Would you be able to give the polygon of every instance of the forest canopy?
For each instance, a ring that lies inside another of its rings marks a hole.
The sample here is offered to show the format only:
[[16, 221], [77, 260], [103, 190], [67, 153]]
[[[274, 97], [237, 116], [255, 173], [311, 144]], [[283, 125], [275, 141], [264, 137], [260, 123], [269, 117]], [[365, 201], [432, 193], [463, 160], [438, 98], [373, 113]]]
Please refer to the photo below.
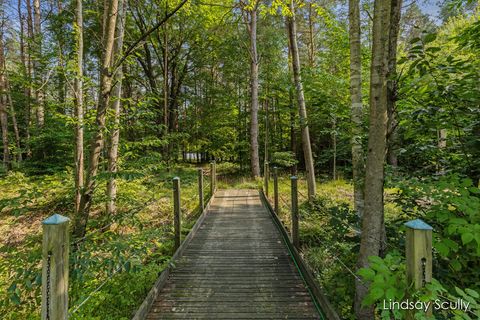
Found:
[[[404, 313], [380, 309], [383, 299], [403, 299], [406, 290], [404, 250], [405, 221], [421, 218], [433, 227], [433, 282], [413, 295], [429, 299], [442, 295], [453, 299], [460, 297], [471, 302], [471, 313], [455, 314], [456, 319], [474, 319], [479, 316], [480, 264], [480, 8], [478, 0], [409, 1], [395, 0], [268, 0], [84, 0], [0, 0], [0, 123], [2, 135], [0, 177], [0, 290], [0, 312], [12, 320], [39, 314], [40, 289], [41, 221], [56, 212], [71, 218], [73, 241], [86, 237], [90, 231], [107, 226], [91, 248], [111, 237], [119, 241], [100, 252], [116, 252], [109, 257], [112, 269], [140, 242], [156, 238], [154, 228], [165, 225], [172, 205], [170, 197], [171, 177], [178, 175], [185, 179], [186, 195], [195, 196], [196, 166], [208, 170], [210, 160], [219, 164], [220, 187], [257, 188], [269, 168], [278, 167], [283, 176], [297, 175], [306, 181], [299, 186], [306, 195], [300, 242], [307, 258], [342, 319], [404, 319]], [[173, 252], [169, 231], [161, 230], [169, 240], [158, 240], [155, 258], [139, 262], [135, 270], [144, 276], [125, 309], [111, 319], [128, 318], [155, 277], [156, 267], [163, 265]], [[86, 249], [78, 249], [78, 268], [71, 281], [77, 288], [83, 280], [92, 289], [96, 278], [85, 269], [102, 270], [101, 259], [79, 255]], [[327, 266], [334, 256], [321, 250], [323, 243], [335, 245], [344, 264], [354, 271], [354, 276], [341, 267]], [[138, 209], [141, 215], [131, 214], [133, 239], [121, 244], [122, 234], [131, 234], [114, 220]], [[340, 228], [336, 218], [354, 225], [355, 233]], [[103, 308], [91, 304], [81, 316], [90, 318], [97, 307]], [[160, 197], [153, 207], [139, 208], [154, 196]], [[448, 319], [448, 313], [438, 313], [435, 319]], [[148, 218], [160, 219], [148, 228]], [[113, 289], [121, 292], [121, 278]], [[349, 275], [336, 283], [341, 272]], [[78, 302], [86, 292], [71, 298]]]

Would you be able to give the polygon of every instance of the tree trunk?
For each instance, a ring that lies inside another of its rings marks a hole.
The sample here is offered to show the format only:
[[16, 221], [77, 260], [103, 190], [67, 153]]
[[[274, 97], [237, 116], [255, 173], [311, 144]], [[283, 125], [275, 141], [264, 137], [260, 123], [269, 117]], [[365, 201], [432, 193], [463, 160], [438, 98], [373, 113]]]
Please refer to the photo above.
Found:
[[6, 92], [8, 103], [10, 107], [10, 112], [12, 120], [13, 127], [15, 139], [15, 142], [17, 150], [17, 161], [20, 163], [23, 159], [21, 150], [21, 146], [20, 137], [17, 119], [12, 97], [11, 94], [11, 89], [9, 80], [7, 74], [5, 74], [5, 82]]
[[[112, 106], [114, 117], [114, 126], [111, 132], [110, 140], [110, 144], [108, 152], [108, 172], [111, 174], [115, 174], [118, 170], [117, 166], [118, 158], [118, 151], [120, 132], [120, 110], [122, 91], [122, 81], [123, 75], [122, 68], [119, 67], [115, 75], [115, 86], [113, 90], [113, 106]], [[119, 12], [118, 18], [116, 39], [115, 43], [114, 54], [115, 59], [118, 59], [122, 54], [125, 20], [125, 4], [124, 0], [120, 0], [118, 12]], [[116, 202], [117, 188], [115, 176], [111, 176], [107, 184], [107, 205], [106, 207], [108, 216], [116, 214]]]
[[388, 163], [394, 167], [398, 166], [397, 152], [396, 150], [398, 142], [398, 134], [396, 128], [398, 124], [397, 122], [396, 115], [395, 106], [397, 98], [397, 73], [396, 69], [397, 55], [397, 41], [400, 27], [400, 23], [402, 0], [391, 0], [390, 26], [389, 30], [388, 51], [387, 95], [388, 125], [388, 130], [387, 137], [388, 141], [387, 146], [388, 149], [387, 158]]
[[[297, 158], [297, 140], [296, 133], [295, 118], [296, 110], [294, 101], [294, 97], [293, 88], [289, 89], [290, 112], [290, 149], [294, 156], [295, 161]], [[298, 167], [296, 161], [295, 163], [291, 169], [291, 175], [296, 176], [298, 172]]]
[[[58, 98], [60, 106], [58, 108], [60, 113], [66, 114], [66, 104], [67, 94], [65, 78], [66, 74], [66, 70], [65, 49], [65, 45], [64, 40], [61, 35], [58, 38], [58, 64], [60, 69], [58, 73], [58, 84], [57, 88], [58, 92]], [[60, 17], [63, 11], [62, 0], [56, 0], [57, 8], [57, 13]], [[64, 32], [65, 27], [62, 23], [62, 27], [60, 32]]]
[[32, 106], [32, 98], [33, 94], [32, 89], [32, 83], [33, 79], [32, 74], [33, 65], [32, 60], [32, 55], [33, 47], [32, 49], [33, 35], [33, 20], [32, 15], [31, 0], [26, 0], [27, 14], [27, 37], [29, 41], [27, 41], [27, 46], [28, 50], [27, 61], [26, 60], [28, 82], [27, 89], [27, 109], [25, 113], [26, 129], [26, 150], [27, 158], [31, 157], [32, 154], [30, 146], [30, 129], [32, 118], [33, 109]]
[[41, 21], [41, 17], [40, 0], [33, 0], [34, 8], [34, 36], [35, 56], [33, 69], [34, 69], [35, 92], [36, 106], [36, 113], [37, 127], [41, 129], [44, 125], [44, 118], [45, 114], [44, 109], [44, 95], [42, 85], [43, 80], [41, 74], [42, 44]]
[[[438, 149], [441, 150], [445, 149], [447, 145], [447, 130], [445, 129], [439, 129], [441, 130], [437, 130], [438, 141], [437, 146], [438, 144]], [[442, 161], [438, 161], [437, 164], [437, 174], [440, 175], [444, 175], [445, 173], [445, 166], [440, 162]], [[441, 158], [438, 159], [441, 160]]]
[[362, 83], [361, 72], [362, 68], [361, 61], [361, 40], [360, 17], [360, 10], [359, 6], [360, 0], [349, 0], [349, 29], [350, 51], [350, 84], [351, 106], [352, 136], [351, 140], [352, 150], [352, 164], [354, 191], [354, 209], [358, 217], [362, 217], [364, 208], [364, 179], [365, 165], [362, 141], [363, 108], [362, 101]]
[[[264, 104], [265, 116], [265, 132], [264, 151], [264, 163], [270, 162], [269, 161], [269, 147], [270, 149], [269, 142], [269, 109], [268, 100], [265, 100]], [[268, 97], [268, 92], [267, 95]]]
[[309, 200], [312, 200], [316, 193], [316, 186], [314, 168], [313, 157], [311, 148], [310, 139], [305, 102], [303, 87], [301, 76], [299, 53], [298, 49], [296, 31], [296, 26], [294, 6], [294, 1], [290, 0], [290, 9], [292, 13], [292, 16], [288, 18], [288, 27], [291, 50], [292, 64], [295, 85], [296, 89], [302, 138], [302, 144], [305, 161]]
[[80, 202], [82, 189], [84, 185], [84, 137], [83, 118], [84, 114], [83, 101], [83, 3], [82, 5], [83, 0], [76, 0], [76, 7], [75, 11], [76, 19], [74, 27], [75, 30], [77, 51], [76, 54], [76, 74], [74, 84], [75, 111], [76, 121], [77, 121], [75, 131], [75, 216], [79, 215]]
[[316, 52], [314, 36], [314, 24], [313, 17], [314, 13], [313, 4], [311, 1], [309, 4], [308, 24], [309, 26], [309, 55], [308, 53], [309, 59], [309, 65], [312, 69], [315, 65], [315, 52]]
[[[7, 108], [6, 87], [5, 78], [6, 80], [5, 58], [4, 54], [3, 33], [3, 26], [0, 32], [0, 124], [2, 136], [3, 152], [3, 167], [7, 172], [10, 168], [10, 157], [8, 135], [8, 115]], [[4, 23], [1, 20], [0, 23]]]
[[[163, 96], [164, 94], [163, 101], [164, 102], [163, 109], [163, 126], [164, 124], [163, 138], [166, 139], [169, 132], [169, 86], [168, 79], [169, 75], [168, 60], [168, 54], [169, 50], [168, 43], [168, 25], [166, 22], [164, 25], [164, 33], [163, 64], [163, 72], [164, 70], [163, 79]], [[164, 149], [164, 157], [168, 160], [170, 156], [169, 154], [170, 148], [170, 143], [166, 143]], [[168, 7], [168, 2], [166, 2], [165, 6], [165, 15], [167, 15]]]
[[251, 172], [252, 177], [256, 177], [260, 176], [259, 152], [258, 135], [259, 137], [258, 118], [259, 101], [258, 98], [259, 83], [258, 74], [259, 65], [257, 49], [257, 20], [258, 0], [253, 8], [249, 13], [250, 19], [248, 25], [248, 29], [250, 37], [250, 83], [251, 99], [250, 122], [250, 150]]
[[333, 157], [332, 162], [333, 160], [332, 169], [332, 176], [333, 180], [337, 180], [337, 144], [336, 121], [336, 117], [337, 116], [333, 115], [332, 124], [332, 131], [333, 129], [332, 137], [333, 153]]
[[110, 71], [116, 26], [116, 22], [118, 10], [118, 0], [108, 0], [108, 17], [106, 20], [105, 34], [102, 38], [104, 39], [102, 60], [101, 65], [101, 73], [96, 116], [96, 130], [91, 141], [88, 170], [85, 182], [85, 186], [81, 196], [79, 211], [74, 224], [74, 235], [77, 237], [83, 237], [85, 233], [94, 192], [96, 185], [96, 178], [98, 171], [100, 157], [104, 144], [104, 138], [106, 114], [110, 101], [110, 97], [112, 86], [112, 76]]
[[[357, 266], [359, 268], [368, 267], [368, 256], [378, 256], [380, 252], [384, 213], [383, 198], [384, 167], [386, 148], [387, 122], [387, 55], [389, 32], [390, 1], [375, 0], [374, 7], [373, 34], [372, 54], [370, 88], [370, 119], [365, 181], [365, 210], [363, 216], [360, 249]], [[356, 281], [355, 312], [357, 320], [369, 320], [374, 318], [374, 306], [362, 307], [361, 303], [368, 293], [369, 285]]]
[[[22, 13], [22, 1], [18, 0], [17, 5], [17, 10], [19, 21], [20, 31], [19, 38], [20, 52], [21, 68], [22, 75], [26, 80], [27, 76], [27, 68], [25, 51], [24, 30], [24, 21]], [[16, 116], [15, 115], [14, 124], [14, 128], [16, 137], [18, 133], [18, 139], [16, 139], [18, 142], [18, 153], [17, 158], [20, 163], [23, 159], [23, 157], [20, 146], [20, 138]], [[28, 86], [22, 84], [24, 95], [26, 97], [28, 97]], [[10, 85], [8, 85], [9, 94], [9, 98], [11, 101], [11, 90]], [[12, 118], [15, 114], [14, 109], [13, 103], [11, 103], [11, 107], [13, 113]], [[29, 135], [28, 124], [27, 122], [26, 131]], [[27, 109], [28, 107], [28, 101], [27, 103]]]

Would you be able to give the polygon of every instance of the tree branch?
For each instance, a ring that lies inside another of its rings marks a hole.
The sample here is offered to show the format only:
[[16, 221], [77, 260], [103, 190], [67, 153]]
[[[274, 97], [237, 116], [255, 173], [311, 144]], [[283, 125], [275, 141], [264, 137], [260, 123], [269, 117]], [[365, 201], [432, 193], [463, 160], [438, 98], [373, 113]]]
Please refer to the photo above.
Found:
[[189, 0], [183, 0], [180, 4], [169, 13], [160, 21], [147, 31], [143, 34], [133, 43], [126, 49], [122, 57], [115, 64], [113, 68], [112, 69], [112, 75], [122, 64], [133, 52], [141, 42], [145, 40], [148, 36], [158, 29], [161, 26], [172, 16], [179, 10], [183, 7], [183, 5]]

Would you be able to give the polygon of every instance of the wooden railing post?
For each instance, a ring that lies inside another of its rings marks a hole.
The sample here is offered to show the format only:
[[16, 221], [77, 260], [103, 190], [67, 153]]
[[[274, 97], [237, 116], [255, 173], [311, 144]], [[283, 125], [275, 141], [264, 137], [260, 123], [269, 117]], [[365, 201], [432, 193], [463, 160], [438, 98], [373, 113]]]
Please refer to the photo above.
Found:
[[274, 210], [278, 215], [279, 213], [279, 203], [278, 184], [278, 169], [279, 168], [275, 167], [273, 169], [274, 188]]
[[203, 212], [204, 208], [204, 200], [203, 181], [203, 170], [204, 169], [200, 168], [198, 170], [198, 186], [199, 198], [199, 202], [200, 212]]
[[210, 189], [211, 195], [213, 195], [215, 191], [215, 163], [213, 160], [210, 164]]
[[[407, 277], [408, 285], [413, 284], [414, 289], [419, 289], [423, 287], [432, 280], [432, 227], [420, 219], [416, 219], [405, 223], [406, 227], [406, 257]], [[414, 319], [414, 312], [412, 312], [407, 314], [407, 319]], [[432, 315], [432, 307], [427, 311], [427, 315]]]
[[58, 214], [54, 214], [42, 222], [43, 232], [42, 257], [42, 310], [41, 314], [42, 320], [66, 320], [68, 317], [68, 290], [69, 268], [69, 223], [70, 219]]
[[269, 192], [269, 163], [266, 161], [265, 160], [264, 167], [264, 188], [265, 194], [268, 198]]
[[296, 176], [292, 176], [291, 179], [291, 211], [292, 217], [291, 215], [292, 221], [292, 243], [297, 249], [299, 246], [299, 229], [298, 206], [298, 179]]
[[216, 191], [217, 187], [217, 164], [215, 160], [213, 161], [214, 165], [214, 191]]
[[181, 197], [180, 190], [180, 178], [178, 177], [174, 177], [173, 180], [173, 185], [174, 207], [174, 232], [175, 250], [176, 250], [180, 247], [181, 241], [181, 200], [180, 195]]

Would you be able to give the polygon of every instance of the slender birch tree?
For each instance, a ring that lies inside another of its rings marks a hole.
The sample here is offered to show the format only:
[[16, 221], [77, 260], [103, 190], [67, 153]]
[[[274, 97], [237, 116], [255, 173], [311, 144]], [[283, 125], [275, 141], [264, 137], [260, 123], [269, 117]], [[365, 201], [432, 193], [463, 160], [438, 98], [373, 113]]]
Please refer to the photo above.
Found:
[[[365, 180], [365, 208], [362, 219], [362, 228], [360, 250], [357, 264], [358, 268], [367, 267], [369, 263], [368, 258], [372, 256], [378, 256], [381, 248], [381, 243], [384, 213], [383, 199], [384, 181], [384, 166], [386, 150], [387, 122], [387, 76], [388, 66], [387, 62], [389, 33], [389, 26], [391, 1], [375, 0], [374, 6], [372, 52], [370, 84], [370, 98], [369, 133]], [[374, 306], [363, 307], [361, 303], [368, 293], [369, 285], [356, 280], [355, 311], [357, 320], [370, 320], [374, 318]]]
[[[107, 203], [106, 207], [108, 215], [114, 215], [116, 212], [116, 205], [117, 185], [114, 175], [118, 170], [118, 152], [120, 132], [120, 111], [122, 92], [122, 86], [123, 70], [120, 66], [116, 71], [114, 78], [115, 85], [112, 96], [113, 101], [112, 105], [113, 115], [113, 128], [109, 139], [110, 143], [108, 150], [108, 171], [111, 175], [107, 184]], [[114, 58], [115, 60], [121, 57], [122, 53], [124, 33], [125, 23], [125, 14], [126, 6], [124, 0], [120, 0], [119, 3], [116, 35], [114, 51]]]
[[397, 62], [397, 47], [400, 24], [402, 0], [391, 0], [390, 26], [389, 29], [388, 52], [387, 95], [388, 125], [388, 132], [387, 134], [388, 140], [387, 149], [388, 147], [387, 159], [389, 164], [395, 167], [398, 166], [397, 148], [398, 140], [396, 112], [397, 88], [397, 70], [396, 66]]
[[33, 26], [34, 38], [34, 48], [35, 46], [33, 64], [35, 88], [36, 112], [37, 127], [41, 129], [44, 125], [45, 120], [44, 99], [43, 85], [42, 68], [41, 62], [42, 58], [42, 37], [43, 39], [41, 28], [41, 11], [40, 0], [33, 0], [34, 12], [34, 22]]
[[98, 171], [100, 156], [104, 146], [104, 137], [106, 126], [106, 114], [110, 101], [112, 85], [111, 65], [113, 52], [117, 16], [118, 14], [118, 0], [110, 0], [105, 2], [108, 7], [107, 13], [108, 17], [105, 20], [105, 34], [103, 37], [103, 49], [101, 65], [101, 71], [98, 100], [96, 114], [96, 130], [91, 141], [90, 148], [90, 154], [87, 174], [84, 187], [81, 196], [78, 213], [75, 218], [74, 229], [75, 236], [82, 237], [85, 233], [94, 192], [96, 185], [96, 179]]
[[2, 16], [0, 22], [0, 124], [2, 137], [3, 155], [3, 165], [4, 169], [8, 171], [10, 168], [10, 153], [9, 149], [8, 128], [8, 121], [7, 100], [6, 91], [7, 91], [5, 78], [6, 79], [5, 59], [4, 44], [3, 40], [4, 28], [4, 21], [3, 12], [1, 12]]
[[259, 131], [258, 117], [259, 103], [258, 93], [259, 89], [259, 58], [257, 50], [257, 25], [259, 1], [257, 0], [252, 0], [252, 2], [246, 10], [247, 21], [247, 29], [249, 34], [250, 44], [250, 92], [251, 96], [250, 121], [250, 152], [251, 174], [254, 178], [260, 176], [259, 149], [259, 145], [258, 141]]
[[302, 138], [302, 145], [305, 161], [309, 200], [312, 200], [316, 193], [316, 187], [313, 157], [311, 147], [307, 114], [304, 95], [303, 85], [301, 77], [301, 70], [298, 46], [297, 42], [294, 0], [290, 0], [290, 7], [291, 15], [287, 19], [288, 31], [291, 50], [291, 57], [294, 80], [296, 90]]
[[76, 44], [76, 72], [74, 84], [74, 90], [75, 112], [76, 119], [75, 138], [75, 210], [77, 216], [79, 212], [82, 187], [84, 187], [84, 126], [83, 119], [84, 115], [83, 100], [83, 56], [84, 52], [83, 45], [83, 0], [76, 0], [75, 17], [74, 28]]
[[352, 162], [354, 189], [354, 209], [359, 217], [363, 216], [364, 202], [364, 167], [365, 163], [362, 142], [363, 104], [362, 103], [361, 48], [360, 10], [360, 0], [349, 0], [349, 30], [350, 52], [350, 87], [351, 109], [352, 132], [351, 134], [352, 156]]

